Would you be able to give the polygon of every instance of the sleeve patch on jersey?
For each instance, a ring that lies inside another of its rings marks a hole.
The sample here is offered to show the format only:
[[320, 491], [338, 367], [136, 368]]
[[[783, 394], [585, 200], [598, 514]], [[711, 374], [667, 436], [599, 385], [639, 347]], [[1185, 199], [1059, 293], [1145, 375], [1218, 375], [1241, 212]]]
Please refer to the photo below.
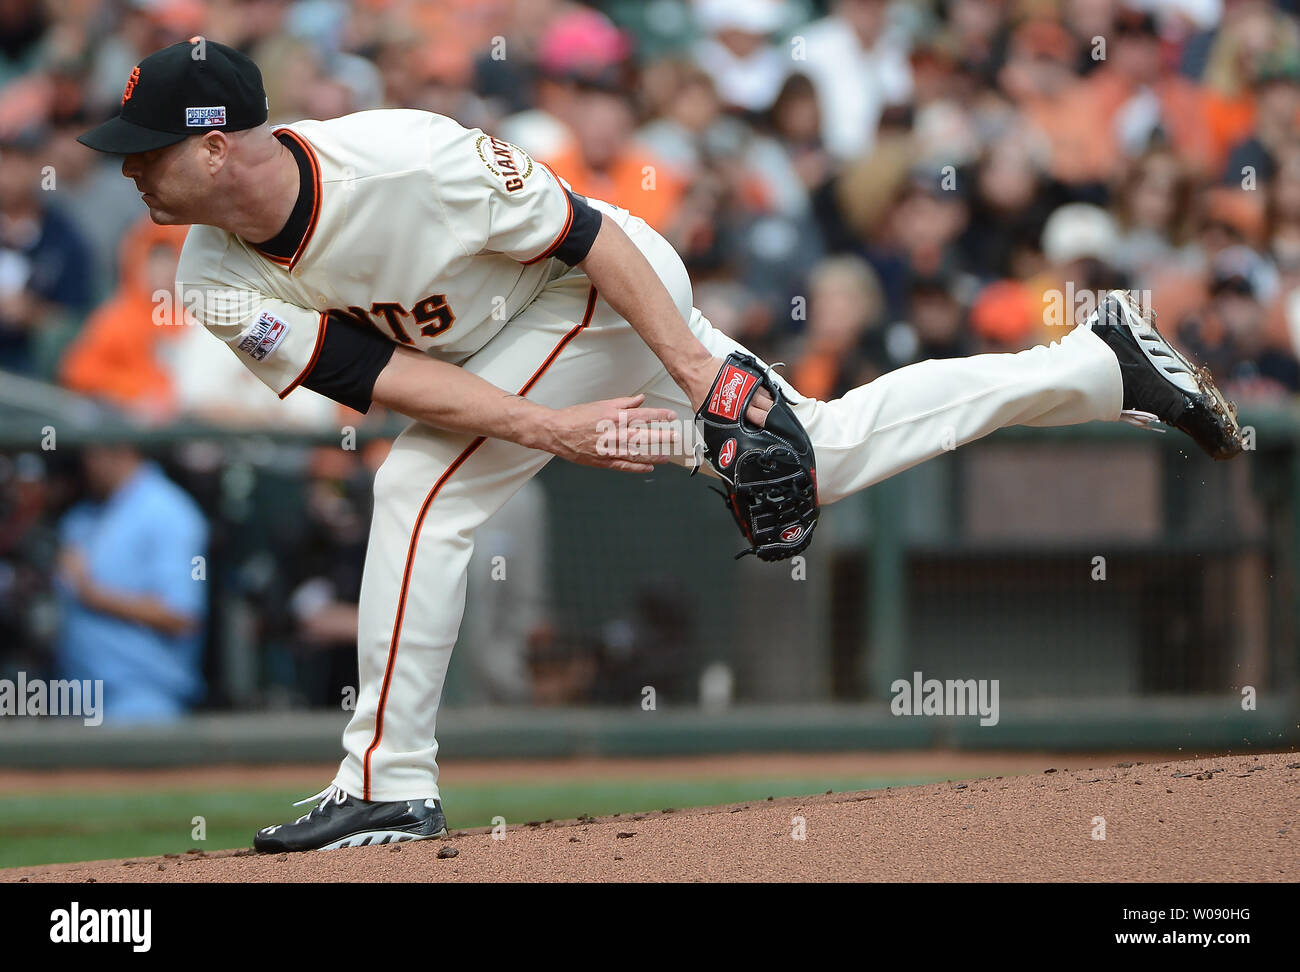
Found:
[[523, 188], [524, 182], [534, 171], [534, 162], [524, 151], [511, 143], [483, 134], [476, 141], [476, 147], [479, 157], [491, 173], [503, 182], [505, 189], [510, 193]]
[[257, 321], [236, 345], [237, 350], [247, 355], [255, 361], [263, 361], [277, 349], [288, 332], [288, 322], [264, 310]]

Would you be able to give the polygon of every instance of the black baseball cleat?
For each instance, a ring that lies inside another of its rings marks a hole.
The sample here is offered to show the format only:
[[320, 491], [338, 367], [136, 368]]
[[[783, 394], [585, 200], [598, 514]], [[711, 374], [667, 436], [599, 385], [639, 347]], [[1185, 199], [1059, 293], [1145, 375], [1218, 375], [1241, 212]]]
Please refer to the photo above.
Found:
[[366, 801], [350, 796], [336, 786], [332, 785], [323, 791], [294, 805], [320, 800], [314, 808], [291, 823], [271, 826], [258, 831], [253, 846], [258, 852], [280, 852], [335, 849], [384, 844], [440, 837], [447, 833], [445, 818], [439, 801], [431, 798], [405, 801]]
[[1143, 428], [1158, 420], [1187, 434], [1213, 459], [1226, 460], [1241, 454], [1243, 446], [1235, 406], [1224, 398], [1206, 368], [1194, 366], [1156, 330], [1153, 310], [1145, 314], [1128, 292], [1116, 290], [1108, 292], [1085, 324], [1118, 356], [1124, 390], [1121, 419]]

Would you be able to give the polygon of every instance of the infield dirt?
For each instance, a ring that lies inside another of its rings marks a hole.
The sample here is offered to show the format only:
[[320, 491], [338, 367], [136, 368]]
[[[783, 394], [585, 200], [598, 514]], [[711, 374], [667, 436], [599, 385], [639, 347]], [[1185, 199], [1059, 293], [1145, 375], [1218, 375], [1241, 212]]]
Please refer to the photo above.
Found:
[[151, 858], [24, 867], [0, 871], [0, 882], [489, 881], [1296, 881], [1300, 876], [1300, 760], [1295, 752], [1092, 766], [1045, 766], [1033, 775], [984, 778], [853, 793], [835, 793], [708, 808], [680, 809], [509, 827], [499, 840], [488, 830], [456, 831], [446, 839], [323, 853], [258, 856], [249, 851], [200, 852]]

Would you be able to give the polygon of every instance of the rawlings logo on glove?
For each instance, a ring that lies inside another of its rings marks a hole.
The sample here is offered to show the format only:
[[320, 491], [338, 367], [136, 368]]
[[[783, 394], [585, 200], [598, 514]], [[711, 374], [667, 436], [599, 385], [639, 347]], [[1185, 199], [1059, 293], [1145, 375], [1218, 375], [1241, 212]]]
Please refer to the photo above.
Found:
[[[707, 460], [728, 488], [719, 491], [750, 547], [737, 556], [752, 553], [766, 561], [786, 560], [808, 547], [819, 516], [814, 452], [810, 439], [777, 386], [754, 357], [737, 353], [729, 354], [696, 418], [700, 426]], [[744, 415], [757, 389], [765, 388], [774, 400], [763, 427], [752, 426]]]
[[708, 410], [711, 414], [726, 420], [735, 421], [738, 417], [742, 401], [746, 400], [747, 393], [757, 385], [758, 377], [728, 364], [723, 367], [720, 377], [715, 381], [715, 389], [711, 395]]

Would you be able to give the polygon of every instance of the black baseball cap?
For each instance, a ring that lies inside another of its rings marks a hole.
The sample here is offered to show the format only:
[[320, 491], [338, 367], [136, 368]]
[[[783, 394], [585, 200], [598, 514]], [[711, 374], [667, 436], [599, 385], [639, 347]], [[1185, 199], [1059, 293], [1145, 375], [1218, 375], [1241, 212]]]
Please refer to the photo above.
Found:
[[79, 142], [101, 152], [122, 155], [153, 151], [179, 142], [190, 136], [214, 130], [241, 131], [266, 123], [269, 107], [260, 72], [253, 60], [233, 48], [198, 36], [153, 53], [136, 66], [127, 81], [119, 114], [77, 138]]

